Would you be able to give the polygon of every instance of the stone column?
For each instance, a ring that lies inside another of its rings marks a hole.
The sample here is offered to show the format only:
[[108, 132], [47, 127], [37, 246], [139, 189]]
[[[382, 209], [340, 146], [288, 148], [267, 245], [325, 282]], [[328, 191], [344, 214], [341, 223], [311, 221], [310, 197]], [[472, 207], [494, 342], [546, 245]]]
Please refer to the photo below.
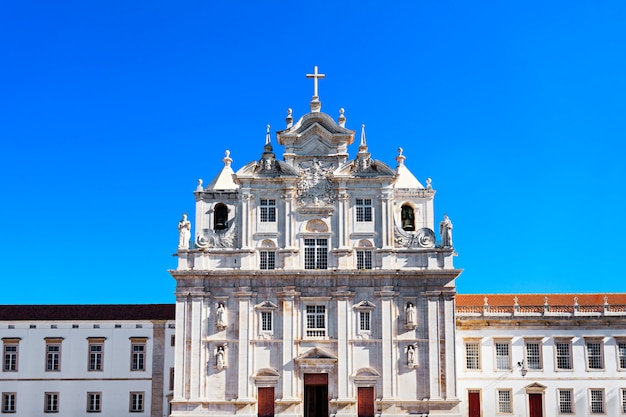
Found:
[[295, 247], [295, 213], [293, 207], [293, 194], [287, 193], [280, 196], [283, 201], [284, 209], [283, 226], [284, 224], [284, 248], [291, 248]]
[[456, 384], [455, 351], [455, 316], [454, 312], [455, 306], [454, 293], [444, 293], [444, 318], [445, 356], [445, 364], [446, 372], [445, 376], [446, 386], [446, 399], [451, 400], [457, 400]]
[[240, 210], [238, 215], [241, 219], [241, 248], [250, 248], [251, 224], [251, 220], [252, 212], [250, 202], [252, 195], [248, 194], [249, 190], [243, 191], [242, 189], [242, 194], [240, 194], [239, 201]]
[[238, 291], [233, 294], [238, 300], [238, 325], [239, 329], [238, 342], [238, 359], [237, 363], [238, 387], [238, 400], [247, 400], [253, 398], [252, 387], [250, 380], [252, 363], [252, 356], [250, 350], [250, 345], [252, 326], [250, 314], [251, 308], [251, 299], [255, 294], [251, 292], [249, 287], [240, 287]]
[[338, 221], [337, 231], [338, 247], [343, 248], [348, 247], [348, 241], [347, 237], [349, 234], [348, 226], [351, 224], [349, 214], [349, 200], [350, 196], [345, 193], [345, 189], [339, 192], [338, 201], [338, 212], [337, 223]]
[[392, 201], [389, 195], [389, 191], [385, 190], [383, 193], [378, 196], [380, 202], [381, 212], [381, 219], [380, 223], [381, 227], [381, 244], [382, 248], [389, 248], [393, 247], [393, 212]]
[[185, 389], [188, 375], [187, 361], [189, 356], [187, 339], [188, 335], [187, 328], [189, 318], [190, 320], [186, 294], [176, 292], [176, 325], [175, 338], [176, 342], [175, 349], [175, 369], [176, 371], [174, 375], [175, 379], [174, 388], [174, 400], [180, 400], [188, 398], [187, 390]]
[[204, 377], [205, 368], [204, 363], [201, 363], [202, 353], [204, 347], [202, 337], [202, 327], [203, 319], [202, 315], [203, 297], [203, 288], [194, 288], [191, 293], [191, 306], [190, 317], [191, 321], [190, 336], [190, 373], [189, 378], [190, 388], [189, 399], [196, 400], [201, 397], [201, 381]]
[[351, 366], [352, 362], [352, 357], [350, 347], [348, 341], [353, 331], [353, 316], [350, 304], [353, 294], [347, 287], [339, 287], [337, 291], [333, 294], [336, 300], [337, 318], [337, 351], [338, 363], [337, 367], [338, 389], [338, 400], [344, 400], [349, 398], [349, 386], [350, 384], [349, 377], [352, 372]]
[[294, 399], [296, 391], [296, 376], [294, 366], [294, 359], [296, 356], [295, 339], [298, 326], [297, 322], [299, 315], [296, 309], [296, 298], [301, 294], [295, 291], [295, 286], [283, 287], [283, 291], [278, 294], [282, 301], [281, 311], [283, 323], [283, 342], [282, 351], [283, 355], [282, 362], [283, 373], [282, 377], [283, 391], [282, 395], [284, 400]]
[[439, 326], [439, 302], [440, 292], [427, 292], [424, 294], [427, 298], [428, 342], [429, 387], [431, 400], [441, 400], [440, 371], [440, 339], [439, 335], [440, 331]]
[[396, 379], [397, 371], [397, 355], [394, 337], [397, 333], [396, 319], [397, 320], [396, 308], [394, 300], [397, 295], [392, 286], [384, 286], [375, 295], [381, 299], [381, 333], [382, 337], [381, 346], [381, 356], [383, 395], [383, 400], [388, 399], [394, 399], [397, 395]]

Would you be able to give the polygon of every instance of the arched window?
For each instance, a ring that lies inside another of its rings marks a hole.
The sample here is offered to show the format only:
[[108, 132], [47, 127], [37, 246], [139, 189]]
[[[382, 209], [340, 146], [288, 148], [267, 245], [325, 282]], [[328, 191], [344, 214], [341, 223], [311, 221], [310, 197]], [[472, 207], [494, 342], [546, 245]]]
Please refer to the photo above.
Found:
[[227, 219], [228, 221], [228, 210], [227, 206], [219, 202], [214, 209], [214, 230], [225, 230], [228, 226]]
[[409, 204], [404, 204], [401, 208], [401, 212], [402, 228], [406, 231], [415, 231], [415, 224], [414, 217], [415, 217], [413, 208]]

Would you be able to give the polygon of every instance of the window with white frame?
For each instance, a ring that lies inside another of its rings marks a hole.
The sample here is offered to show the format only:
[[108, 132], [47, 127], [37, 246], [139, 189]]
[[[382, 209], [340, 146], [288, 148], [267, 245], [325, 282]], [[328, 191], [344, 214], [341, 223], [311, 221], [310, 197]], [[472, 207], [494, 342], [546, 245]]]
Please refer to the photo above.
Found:
[[102, 411], [102, 392], [87, 392], [87, 412], [92, 413], [98, 413]]
[[361, 337], [368, 337], [371, 335], [372, 325], [372, 311], [377, 307], [373, 303], [369, 301], [364, 300], [357, 304], [353, 307], [357, 314], [357, 334]]
[[510, 340], [501, 340], [499, 341], [495, 341], [496, 366], [496, 370], [511, 370], [510, 346], [511, 344]]
[[260, 222], [276, 222], [276, 199], [260, 199]]
[[626, 369], [626, 340], [618, 340], [617, 345], [618, 365], [619, 369]]
[[372, 269], [372, 252], [373, 251], [369, 250], [358, 249], [356, 252], [357, 260], [357, 269]]
[[590, 397], [590, 410], [591, 414], [605, 414], [605, 404], [604, 389], [590, 389], [589, 393]]
[[512, 391], [509, 389], [497, 389], [498, 399], [498, 413], [504, 414], [508, 414], [512, 413]]
[[145, 363], [146, 345], [146, 341], [143, 339], [138, 339], [132, 340], [131, 338], [131, 371], [145, 371]]
[[556, 370], [572, 370], [571, 345], [571, 340], [555, 340], [556, 358]]
[[541, 340], [525, 340], [525, 362], [527, 370], [538, 370], [542, 369], [541, 344]]
[[372, 199], [356, 199], [356, 222], [372, 222]]
[[480, 341], [465, 341], [465, 345], [466, 369], [471, 370], [480, 370]]
[[275, 250], [259, 250], [260, 262], [260, 270], [271, 270], [275, 269], [276, 254]]
[[59, 393], [55, 392], [54, 393], [50, 392], [46, 392], [44, 395], [44, 413], [59, 413]]
[[328, 251], [328, 239], [310, 238], [304, 238], [304, 253], [305, 269], [327, 269]]
[[144, 410], [144, 392], [131, 392], [130, 395], [130, 404], [129, 411], [132, 412], [143, 412]]
[[573, 414], [573, 389], [558, 389], [558, 398], [559, 414]]
[[371, 330], [371, 312], [369, 311], [360, 311], [359, 314], [359, 331], [362, 332], [370, 332]]
[[277, 305], [269, 301], [265, 301], [260, 304], [255, 306], [258, 316], [259, 332], [261, 337], [268, 337], [273, 335], [274, 327], [273, 321], [274, 319], [274, 312], [278, 309]]
[[88, 358], [88, 371], [103, 371], [104, 338], [99, 338], [97, 339], [89, 339], [88, 344], [89, 357]]
[[46, 371], [60, 371], [61, 349], [61, 341], [58, 339], [50, 339], [46, 341]]
[[626, 390], [625, 388], [621, 388], [620, 391], [620, 398], [621, 410], [622, 414], [626, 414]]
[[587, 369], [604, 369], [603, 356], [603, 345], [602, 340], [594, 339], [585, 339], [585, 347], [587, 358]]
[[306, 305], [306, 337], [325, 337], [327, 333], [326, 322], [326, 309], [325, 305]]
[[16, 413], [16, 400], [17, 394], [14, 392], [3, 392], [2, 395], [2, 413]]
[[18, 369], [18, 353], [19, 341], [15, 339], [10, 340], [4, 340], [3, 347], [3, 371], [8, 372], [16, 372]]

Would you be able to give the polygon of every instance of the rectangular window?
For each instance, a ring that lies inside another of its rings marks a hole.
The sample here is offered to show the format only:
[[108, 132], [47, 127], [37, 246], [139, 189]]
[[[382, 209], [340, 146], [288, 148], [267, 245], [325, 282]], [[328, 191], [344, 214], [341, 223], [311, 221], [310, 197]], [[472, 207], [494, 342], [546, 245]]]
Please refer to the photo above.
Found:
[[498, 412], [501, 413], [508, 414], [512, 413], [511, 394], [511, 390], [501, 390], [496, 391], [498, 392]]
[[275, 269], [275, 262], [276, 252], [274, 251], [261, 251], [259, 252], [260, 256], [260, 269], [263, 270], [271, 270]]
[[272, 327], [272, 315], [273, 315], [271, 311], [262, 311], [261, 314], [261, 330], [264, 332], [272, 332], [273, 328]]
[[465, 342], [466, 364], [466, 369], [471, 370], [480, 370], [480, 342]]
[[260, 199], [260, 222], [276, 222], [276, 200], [272, 199]]
[[626, 341], [620, 341], [617, 343], [618, 355], [618, 363], [619, 369], [626, 369]]
[[571, 341], [558, 341], [555, 343], [556, 353], [556, 368], [560, 370], [572, 370], [571, 349]]
[[89, 358], [88, 371], [103, 371], [103, 356], [104, 344], [100, 342], [97, 343], [89, 342], [88, 348], [89, 352]]
[[44, 396], [45, 400], [44, 407], [44, 411], [47, 413], [58, 413], [59, 411], [59, 393], [45, 393]]
[[97, 413], [101, 412], [102, 397], [102, 393], [100, 392], [88, 392], [87, 395], [87, 412], [92, 413]]
[[8, 343], [4, 342], [4, 358], [3, 371], [13, 372], [18, 370], [17, 363], [18, 365], [18, 343]]
[[56, 342], [54, 343], [46, 343], [46, 371], [60, 371], [60, 363], [61, 347], [61, 343]]
[[305, 252], [305, 269], [327, 269], [328, 245], [328, 240], [325, 239], [304, 238]]
[[16, 393], [14, 392], [6, 392], [2, 393], [2, 413], [16, 413]]
[[526, 365], [527, 369], [532, 370], [538, 370], [542, 369], [541, 350], [541, 342], [539, 341], [530, 340], [525, 342], [525, 353]]
[[371, 312], [369, 311], [360, 311], [359, 314], [359, 330], [362, 332], [367, 332], [371, 331]]
[[595, 340], [586, 340], [586, 345], [587, 363], [588, 369], [604, 369], [602, 350], [603, 352], [603, 345], [601, 341]]
[[306, 308], [306, 337], [326, 337], [326, 309], [324, 305], [307, 305]]
[[357, 259], [357, 269], [372, 269], [372, 251], [368, 250], [358, 250], [356, 251]]
[[558, 389], [559, 410], [560, 414], [573, 414], [573, 389]]
[[620, 397], [622, 414], [626, 414], [626, 389], [622, 388], [620, 391]]
[[145, 350], [146, 346], [145, 342], [143, 343], [131, 343], [131, 371], [145, 371]]
[[496, 362], [496, 370], [511, 370], [510, 355], [510, 341], [504, 342], [495, 342]]
[[130, 406], [129, 408], [130, 412], [143, 412], [144, 410], [144, 393], [142, 392], [131, 392], [130, 395]]
[[590, 389], [590, 406], [591, 414], [605, 414], [604, 393], [604, 389]]
[[174, 390], [174, 386], [175, 380], [174, 381], [175, 368], [171, 367], [170, 369], [169, 376], [169, 390], [172, 391]]
[[356, 222], [372, 222], [372, 199], [356, 199]]

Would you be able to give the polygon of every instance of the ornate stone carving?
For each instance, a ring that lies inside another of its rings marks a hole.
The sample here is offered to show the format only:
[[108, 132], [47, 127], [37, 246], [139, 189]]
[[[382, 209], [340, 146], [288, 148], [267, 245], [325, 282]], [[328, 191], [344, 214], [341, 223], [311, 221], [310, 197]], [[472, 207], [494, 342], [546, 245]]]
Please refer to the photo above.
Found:
[[324, 205], [331, 204], [337, 199], [337, 195], [334, 189], [332, 181], [334, 166], [330, 163], [325, 164], [314, 158], [312, 162], [301, 162], [299, 168], [299, 178], [297, 184], [297, 200], [300, 205], [312, 204], [317, 205]]
[[434, 230], [427, 228], [423, 228], [419, 229], [415, 232], [408, 232], [396, 226], [395, 227], [394, 239], [396, 246], [410, 248], [434, 248], [436, 240]]
[[228, 229], [221, 231], [212, 231], [208, 229], [203, 230], [202, 234], [197, 234], [195, 242], [195, 246], [200, 249], [215, 248], [233, 248], [237, 246], [237, 241], [236, 226], [233, 218], [230, 222]]

